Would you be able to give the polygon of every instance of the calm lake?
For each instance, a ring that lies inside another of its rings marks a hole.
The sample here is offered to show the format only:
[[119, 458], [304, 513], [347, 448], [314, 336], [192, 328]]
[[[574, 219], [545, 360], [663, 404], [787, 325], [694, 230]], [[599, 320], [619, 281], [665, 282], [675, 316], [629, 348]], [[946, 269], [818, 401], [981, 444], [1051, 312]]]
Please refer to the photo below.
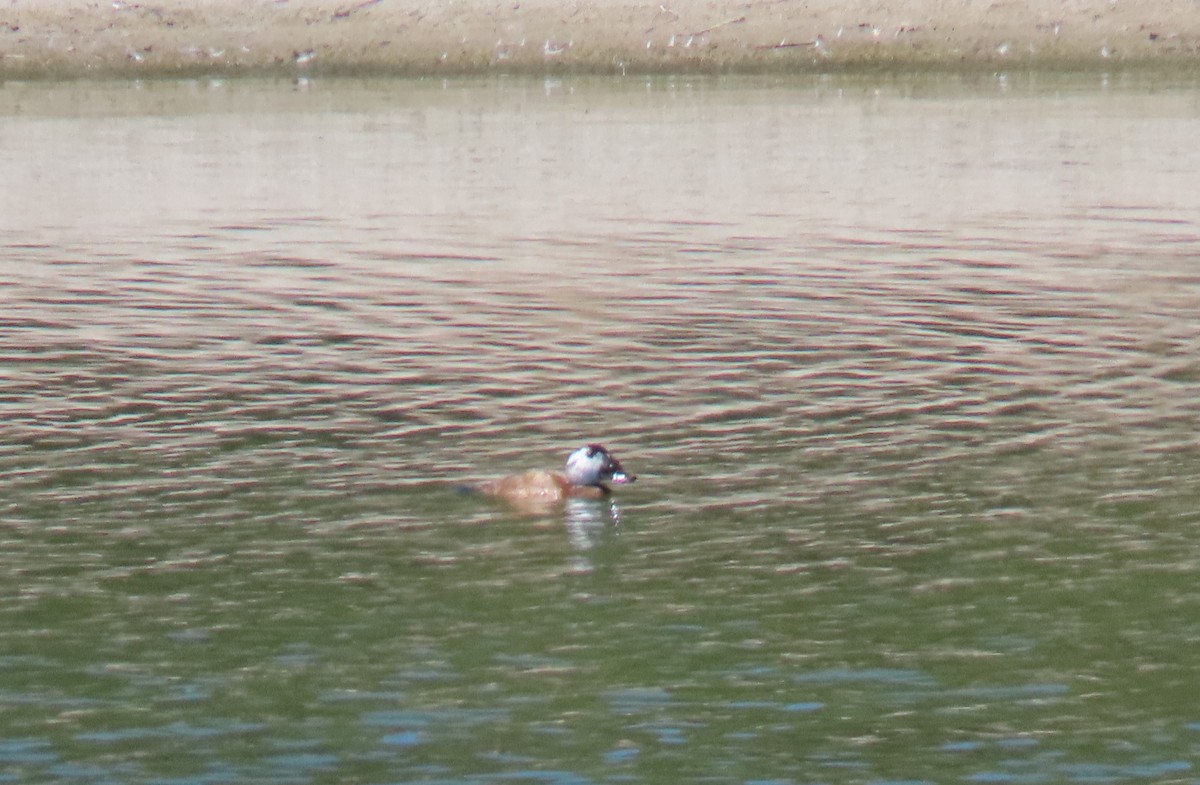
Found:
[[[0, 97], [0, 783], [952, 783], [1200, 782], [1200, 761], [1200, 80], [1162, 75], [1016, 75], [703, 79], [5, 83]], [[530, 468], [555, 468], [585, 442], [604, 442], [640, 480], [610, 498], [531, 516], [455, 490], [455, 484]]]

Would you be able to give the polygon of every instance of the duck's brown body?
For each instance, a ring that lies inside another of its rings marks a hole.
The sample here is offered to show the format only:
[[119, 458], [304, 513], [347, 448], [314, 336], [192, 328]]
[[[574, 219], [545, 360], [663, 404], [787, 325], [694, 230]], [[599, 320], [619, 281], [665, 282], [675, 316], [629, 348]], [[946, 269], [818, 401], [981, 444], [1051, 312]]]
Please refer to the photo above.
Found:
[[540, 470], [531, 470], [519, 474], [511, 475], [483, 483], [478, 486], [479, 491], [490, 496], [499, 497], [514, 503], [553, 503], [572, 498], [603, 498], [611, 492], [604, 486], [582, 486], [572, 485], [563, 473]]

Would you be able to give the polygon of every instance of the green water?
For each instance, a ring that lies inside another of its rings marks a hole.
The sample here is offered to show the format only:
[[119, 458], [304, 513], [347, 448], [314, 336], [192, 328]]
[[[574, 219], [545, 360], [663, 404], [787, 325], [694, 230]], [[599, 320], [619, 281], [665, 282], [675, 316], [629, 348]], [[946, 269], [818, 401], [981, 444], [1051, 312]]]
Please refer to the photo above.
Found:
[[[1194, 647], [1200, 635], [1197, 522], [1200, 247], [1196, 93], [1191, 85], [998, 79], [993, 81], [602, 82], [5, 85], [1, 90], [4, 189], [0, 226], [0, 781], [105, 783], [548, 782], [886, 783], [1194, 782], [1200, 738]], [[455, 491], [455, 483], [532, 467], [553, 468], [584, 441], [604, 441], [640, 479], [612, 497], [531, 516]]]

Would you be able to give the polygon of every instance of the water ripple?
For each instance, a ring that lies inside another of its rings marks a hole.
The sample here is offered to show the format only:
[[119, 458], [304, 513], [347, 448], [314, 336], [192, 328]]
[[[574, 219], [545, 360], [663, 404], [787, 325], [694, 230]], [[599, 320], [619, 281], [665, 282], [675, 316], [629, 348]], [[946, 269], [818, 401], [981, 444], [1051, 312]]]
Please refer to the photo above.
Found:
[[[1129, 781], [1186, 776], [1195, 741], [1196, 539], [1200, 289], [1194, 95], [1183, 90], [989, 92], [984, 79], [959, 88], [817, 80], [804, 88], [772, 82], [731, 90], [704, 81], [553, 91], [538, 83], [461, 87], [364, 83], [259, 85], [249, 105], [242, 87], [87, 84], [77, 99], [165, 100], [100, 121], [12, 108], [33, 87], [3, 87], [6, 186], [0, 202], [0, 622], [2, 626], [0, 759], [13, 779], [194, 782], [623, 780], [798, 781]], [[606, 442], [641, 479], [610, 503], [527, 517], [452, 491], [458, 482], [562, 461], [567, 449], [591, 440]]]

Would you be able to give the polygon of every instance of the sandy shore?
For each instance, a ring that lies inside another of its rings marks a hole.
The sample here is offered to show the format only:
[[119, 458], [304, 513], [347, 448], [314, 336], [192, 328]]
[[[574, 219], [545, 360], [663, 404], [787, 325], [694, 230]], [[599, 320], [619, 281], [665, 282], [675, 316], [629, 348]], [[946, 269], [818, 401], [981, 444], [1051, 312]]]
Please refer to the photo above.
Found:
[[1137, 66], [1200, 68], [1200, 1], [1182, 0], [732, 0], [367, 0], [149, 0], [0, 0], [0, 78], [233, 74], [328, 74], [579, 73], [830, 70], [853, 68], [1109, 68]]

